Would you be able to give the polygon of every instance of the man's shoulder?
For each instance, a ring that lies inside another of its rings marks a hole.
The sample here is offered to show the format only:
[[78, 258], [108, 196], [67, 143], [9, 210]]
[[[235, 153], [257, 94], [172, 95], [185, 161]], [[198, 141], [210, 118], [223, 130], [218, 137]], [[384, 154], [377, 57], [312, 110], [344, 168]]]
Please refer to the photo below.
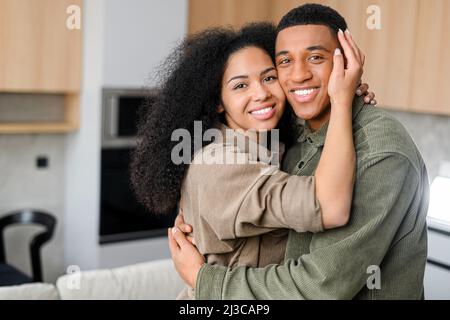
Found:
[[392, 155], [407, 158], [410, 163], [419, 168], [423, 161], [419, 152], [413, 140], [403, 125], [392, 115], [386, 111], [376, 107], [365, 105], [354, 120], [354, 141], [358, 159], [388, 156]]

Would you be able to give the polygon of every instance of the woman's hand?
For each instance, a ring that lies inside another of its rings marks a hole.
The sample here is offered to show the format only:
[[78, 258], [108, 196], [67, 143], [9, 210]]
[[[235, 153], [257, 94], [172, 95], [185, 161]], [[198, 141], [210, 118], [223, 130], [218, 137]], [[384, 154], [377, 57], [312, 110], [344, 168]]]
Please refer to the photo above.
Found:
[[[338, 37], [340, 44], [343, 49], [343, 55], [339, 48], [335, 49], [333, 64], [333, 68], [328, 85], [328, 94], [329, 94], [332, 107], [347, 107], [350, 111], [356, 88], [362, 76], [365, 56], [356, 45], [348, 30], [345, 33], [339, 30]], [[347, 61], [347, 65], [345, 68], [344, 54]]]
[[180, 231], [177, 227], [168, 230], [169, 246], [173, 262], [176, 270], [185, 283], [192, 288], [195, 288], [198, 273], [201, 267], [205, 262], [205, 258], [200, 253], [196, 247], [189, 241], [187, 239], [184, 233]]

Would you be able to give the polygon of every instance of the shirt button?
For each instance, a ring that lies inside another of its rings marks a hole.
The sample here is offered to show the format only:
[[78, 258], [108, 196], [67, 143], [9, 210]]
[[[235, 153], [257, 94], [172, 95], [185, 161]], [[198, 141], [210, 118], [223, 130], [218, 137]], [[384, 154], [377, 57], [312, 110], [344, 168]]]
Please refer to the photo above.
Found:
[[307, 140], [310, 144], [311, 143], [313, 142], [311, 138], [309, 137], [308, 136]]
[[304, 161], [302, 161], [298, 164], [298, 168], [301, 169], [304, 165]]

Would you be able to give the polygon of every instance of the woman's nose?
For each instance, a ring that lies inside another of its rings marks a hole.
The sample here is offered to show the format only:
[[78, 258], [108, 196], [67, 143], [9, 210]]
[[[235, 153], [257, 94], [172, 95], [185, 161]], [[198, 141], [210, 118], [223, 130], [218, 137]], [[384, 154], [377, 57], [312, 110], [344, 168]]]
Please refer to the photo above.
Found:
[[270, 97], [271, 95], [271, 93], [269, 89], [265, 86], [261, 84], [259, 84], [255, 86], [253, 94], [253, 99], [256, 101], [263, 101]]

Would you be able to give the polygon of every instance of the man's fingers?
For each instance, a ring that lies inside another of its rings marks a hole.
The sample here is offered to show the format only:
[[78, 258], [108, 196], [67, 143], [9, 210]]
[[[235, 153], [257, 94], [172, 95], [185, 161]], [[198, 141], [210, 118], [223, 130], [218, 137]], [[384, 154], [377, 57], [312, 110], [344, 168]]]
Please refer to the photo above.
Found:
[[178, 228], [184, 233], [191, 233], [192, 231], [192, 226], [189, 226], [191, 225], [185, 223], [184, 218], [184, 214], [182, 208], [179, 209], [179, 213], [177, 216], [175, 220], [175, 224], [174, 226]]
[[356, 93], [359, 97], [360, 96], [366, 93], [367, 92], [369, 87], [368, 84], [364, 83], [360, 84], [362, 85], [359, 85], [356, 91]]
[[196, 246], [196, 243], [194, 237], [190, 236], [186, 236], [186, 238], [192, 245]]
[[172, 228], [168, 228], [168, 236], [169, 248], [172, 254], [172, 255], [178, 251], [179, 249], [178, 243], [177, 242], [174, 238], [172, 232]]
[[188, 224], [182, 223], [184, 224], [181, 224], [177, 227], [184, 233], [191, 233], [192, 231], [192, 226]]
[[364, 98], [364, 102], [366, 103], [370, 103], [372, 99], [373, 100], [375, 98], [375, 94], [373, 92], [369, 92]]
[[186, 235], [182, 232], [176, 227], [174, 228], [172, 228], [172, 235], [179, 247], [182, 248], [186, 246], [191, 245], [191, 243], [186, 239]]

